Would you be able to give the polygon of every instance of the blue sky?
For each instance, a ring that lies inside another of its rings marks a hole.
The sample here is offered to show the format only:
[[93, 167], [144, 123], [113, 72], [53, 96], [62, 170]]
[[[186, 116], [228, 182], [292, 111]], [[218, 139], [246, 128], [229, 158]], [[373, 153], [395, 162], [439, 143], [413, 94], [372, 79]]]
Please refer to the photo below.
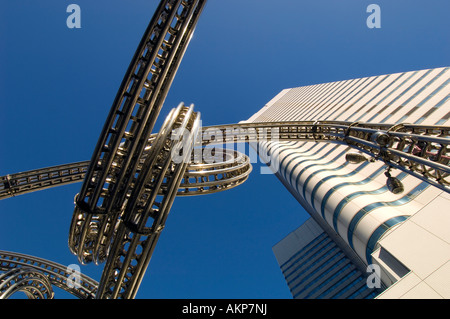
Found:
[[[207, 4], [160, 115], [160, 122], [178, 102], [193, 103], [202, 116], [203, 125], [236, 123], [249, 118], [282, 89], [361, 77], [445, 66], [449, 66], [450, 46], [448, 11], [450, 3], [443, 0], [397, 1], [269, 0], [210, 0]], [[158, 1], [154, 0], [110, 1], [62, 0], [0, 0], [0, 124], [2, 128], [0, 167], [0, 175], [89, 159], [123, 76]], [[248, 181], [235, 189], [208, 196], [176, 199], [138, 294], [136, 298], [292, 298], [272, 252], [272, 246], [300, 225], [308, 216], [274, 176], [260, 174], [257, 163]], [[82, 184], [74, 184], [0, 201], [0, 249], [33, 255], [67, 265], [78, 261], [68, 250], [68, 230], [73, 210], [73, 199]], [[366, 7], [373, 2], [381, 7], [381, 29], [368, 29]], [[73, 2], [81, 7], [81, 29], [68, 29], [66, 8]], [[99, 281], [102, 267], [91, 265], [81, 267], [83, 273]]]

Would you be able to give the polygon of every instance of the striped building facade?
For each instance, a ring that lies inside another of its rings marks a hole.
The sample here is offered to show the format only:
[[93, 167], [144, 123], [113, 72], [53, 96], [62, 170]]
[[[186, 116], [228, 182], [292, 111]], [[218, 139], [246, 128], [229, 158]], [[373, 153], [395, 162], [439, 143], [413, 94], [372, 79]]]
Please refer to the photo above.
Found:
[[292, 232], [273, 247], [273, 251], [294, 299], [372, 299], [384, 289], [367, 286], [368, 276], [358, 268], [336, 243], [311, 217], [298, 228]]
[[[378, 265], [384, 286], [389, 287], [378, 298], [409, 298], [413, 297], [450, 298], [450, 209], [450, 195], [414, 177], [397, 170], [392, 170], [391, 175], [401, 180], [404, 186], [404, 192], [397, 194], [389, 192], [386, 185], [385, 166], [380, 161], [352, 164], [346, 161], [345, 156], [352, 148], [342, 145], [308, 142], [266, 142], [259, 145], [260, 149], [273, 158], [277, 158], [279, 165], [276, 175], [279, 179], [312, 217], [362, 271], [368, 265]], [[361, 78], [307, 86], [283, 90], [246, 122], [305, 121], [335, 120], [340, 121], [384, 123], [390, 124], [409, 123], [428, 125], [449, 125], [450, 109], [450, 72], [448, 67]]]

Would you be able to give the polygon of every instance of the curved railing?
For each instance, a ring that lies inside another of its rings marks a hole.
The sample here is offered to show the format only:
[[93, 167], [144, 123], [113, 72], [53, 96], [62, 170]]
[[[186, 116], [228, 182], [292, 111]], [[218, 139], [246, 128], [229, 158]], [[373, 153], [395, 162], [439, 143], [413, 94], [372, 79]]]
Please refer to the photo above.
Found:
[[73, 268], [40, 258], [28, 255], [12, 252], [4, 251], [0, 251], [0, 271], [4, 272], [0, 277], [0, 299], [5, 299], [19, 291], [23, 291], [30, 299], [49, 299], [53, 298], [54, 294], [52, 286], [60, 288], [78, 298], [85, 299], [90, 299], [94, 298], [98, 287], [98, 283], [92, 279]]

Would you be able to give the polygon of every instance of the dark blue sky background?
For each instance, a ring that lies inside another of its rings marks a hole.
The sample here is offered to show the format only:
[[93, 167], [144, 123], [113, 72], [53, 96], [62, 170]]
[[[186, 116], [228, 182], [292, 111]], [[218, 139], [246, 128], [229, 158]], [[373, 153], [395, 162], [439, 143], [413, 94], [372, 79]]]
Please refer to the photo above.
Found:
[[[450, 2], [443, 0], [400, 0], [390, 1], [320, 0], [316, 1], [284, 0], [209, 0], [160, 115], [161, 121], [178, 102], [193, 103], [202, 116], [203, 125], [236, 123], [249, 118], [282, 89], [361, 77], [430, 68], [448, 66], [450, 54], [449, 20]], [[0, 126], [2, 130], [0, 142], [0, 175], [89, 159], [127, 67], [158, 2], [154, 0], [71, 0], [0, 0]], [[256, 164], [249, 180], [238, 188], [208, 196], [176, 199], [138, 294], [136, 298], [292, 298], [271, 249], [273, 245], [299, 226], [308, 216], [274, 176], [259, 174], [260, 164]], [[0, 249], [34, 255], [66, 265], [78, 262], [67, 247], [68, 230], [73, 210], [73, 199], [82, 184], [75, 184], [0, 201]], [[74, 2], [81, 7], [81, 29], [68, 29], [66, 7]], [[366, 8], [373, 2], [381, 7], [381, 29], [368, 29]], [[100, 281], [102, 266], [82, 266], [83, 273]]]

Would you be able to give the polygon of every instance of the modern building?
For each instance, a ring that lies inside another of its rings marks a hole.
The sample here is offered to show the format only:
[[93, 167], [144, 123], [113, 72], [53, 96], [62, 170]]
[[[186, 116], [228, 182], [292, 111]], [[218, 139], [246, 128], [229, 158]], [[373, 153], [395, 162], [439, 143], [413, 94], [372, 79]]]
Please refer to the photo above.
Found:
[[364, 269], [360, 269], [361, 265], [355, 265], [335, 242], [313, 219], [310, 218], [273, 247], [273, 251], [281, 269], [292, 295], [296, 299], [371, 299], [378, 295], [383, 289], [378, 277], [372, 282]]
[[[376, 298], [450, 298], [450, 198], [449, 194], [417, 178], [398, 170], [391, 170], [392, 175], [403, 182], [404, 192], [394, 194], [386, 187], [385, 165], [380, 161], [351, 164], [344, 157], [351, 150], [348, 146], [329, 143], [301, 142], [262, 142], [257, 146], [280, 164], [275, 173], [277, 177], [293, 195], [321, 228], [346, 255], [361, 272], [369, 265], [378, 268], [383, 285], [387, 288]], [[411, 123], [425, 125], [448, 125], [450, 114], [450, 70], [446, 67], [376, 76], [307, 86], [283, 90], [246, 122], [303, 121], [337, 120], [342, 121], [395, 124], [400, 123]], [[298, 252], [303, 248], [299, 243]]]

